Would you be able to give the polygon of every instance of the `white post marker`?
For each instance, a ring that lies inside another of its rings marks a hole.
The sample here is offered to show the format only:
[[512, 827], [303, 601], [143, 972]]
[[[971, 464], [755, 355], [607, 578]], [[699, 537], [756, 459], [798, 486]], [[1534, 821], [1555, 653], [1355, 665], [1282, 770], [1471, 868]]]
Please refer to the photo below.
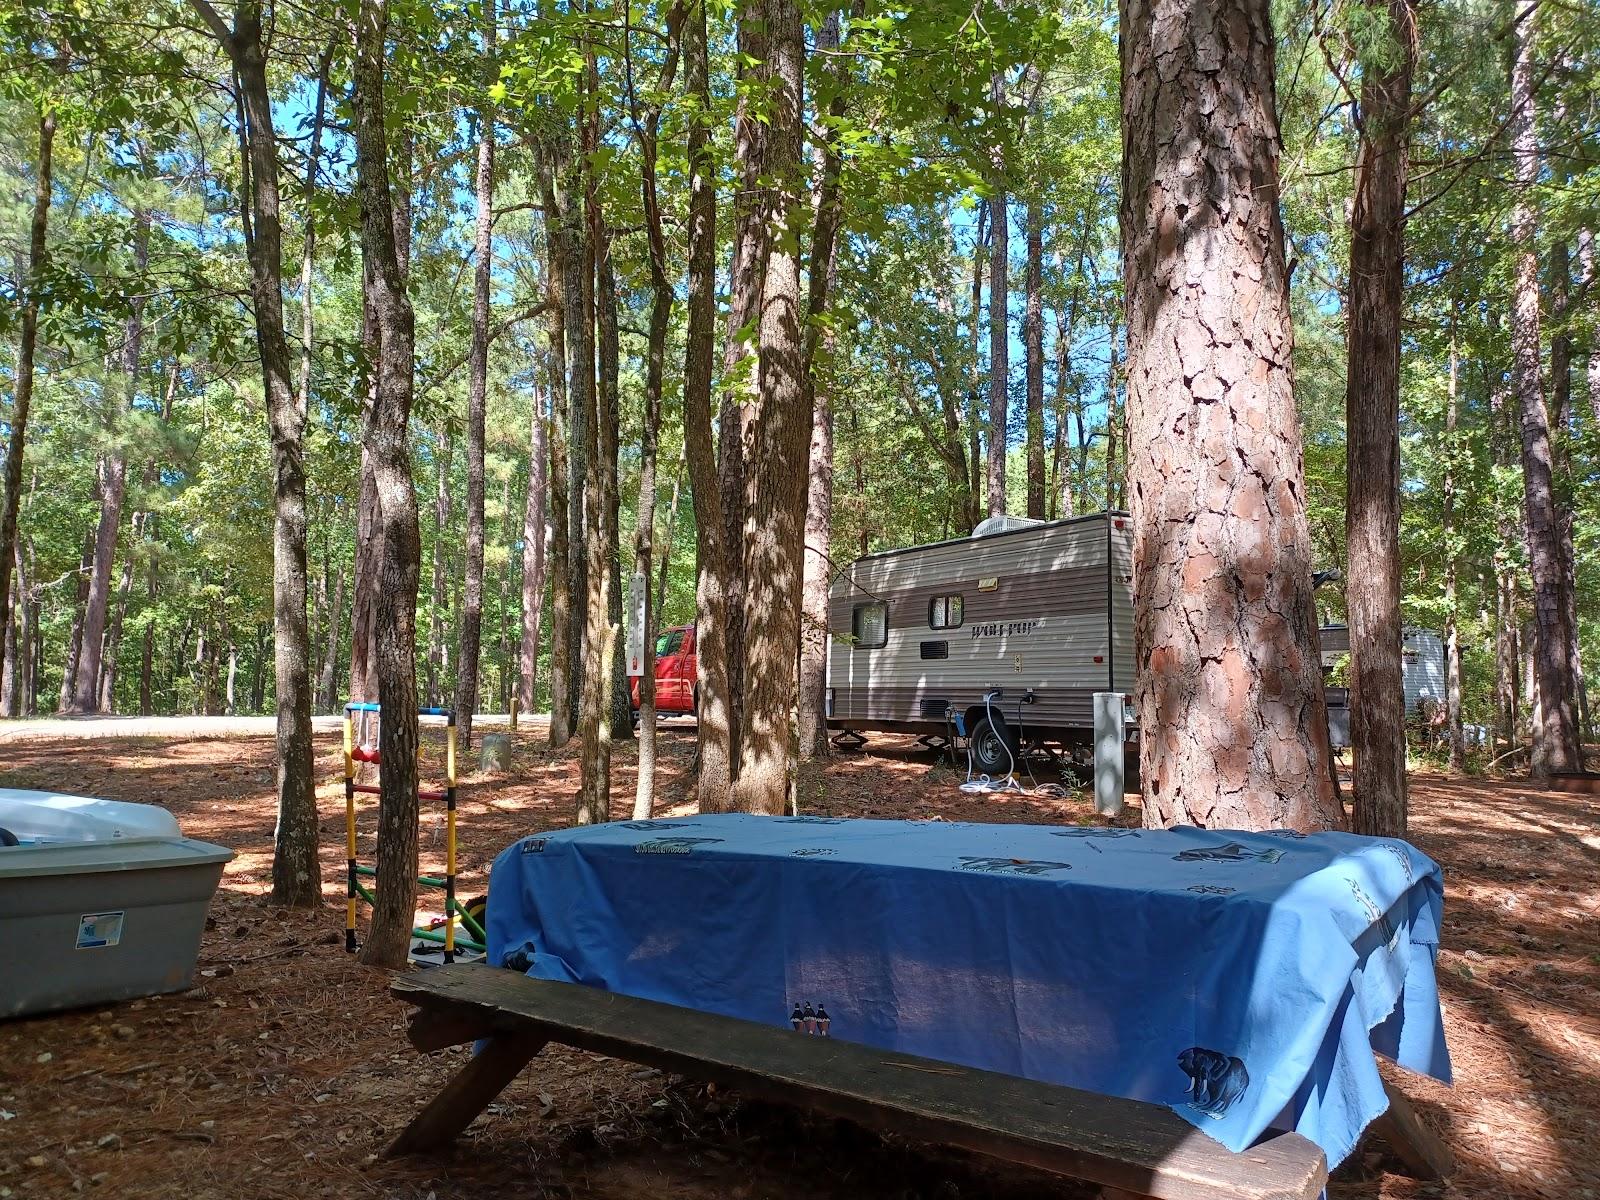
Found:
[[1118, 816], [1123, 810], [1124, 780], [1124, 718], [1125, 699], [1122, 693], [1094, 693], [1093, 700], [1094, 771], [1095, 806], [1098, 814], [1110, 817]]
[[627, 673], [628, 677], [642, 677], [644, 673], [644, 658], [645, 592], [646, 586], [643, 574], [635, 572], [630, 579], [628, 589], [626, 643]]

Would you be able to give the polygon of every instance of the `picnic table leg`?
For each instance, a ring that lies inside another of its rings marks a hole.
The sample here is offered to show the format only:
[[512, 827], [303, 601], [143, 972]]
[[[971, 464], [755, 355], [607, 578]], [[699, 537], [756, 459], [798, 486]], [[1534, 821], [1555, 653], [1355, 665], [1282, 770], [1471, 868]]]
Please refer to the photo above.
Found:
[[485, 1109], [546, 1044], [547, 1039], [534, 1034], [522, 1033], [491, 1037], [483, 1048], [455, 1075], [398, 1136], [388, 1149], [387, 1155], [391, 1157], [437, 1150], [447, 1145]]
[[1454, 1169], [1453, 1155], [1447, 1146], [1422, 1119], [1399, 1089], [1385, 1081], [1385, 1089], [1390, 1101], [1388, 1110], [1373, 1122], [1372, 1129], [1394, 1151], [1414, 1177], [1423, 1180], [1440, 1180], [1449, 1175]]

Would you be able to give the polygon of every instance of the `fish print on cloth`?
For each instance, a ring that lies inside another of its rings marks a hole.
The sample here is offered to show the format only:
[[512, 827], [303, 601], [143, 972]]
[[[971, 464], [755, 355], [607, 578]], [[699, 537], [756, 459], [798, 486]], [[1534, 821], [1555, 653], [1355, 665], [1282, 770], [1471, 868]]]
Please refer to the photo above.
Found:
[[1214, 1119], [1220, 1119], [1249, 1086], [1249, 1075], [1242, 1060], [1217, 1051], [1195, 1046], [1185, 1050], [1178, 1056], [1178, 1065], [1191, 1079], [1186, 1091], [1192, 1095], [1189, 1107]]
[[712, 837], [687, 837], [675, 836], [647, 840], [639, 843], [632, 848], [636, 854], [685, 855], [691, 854], [696, 846], [720, 842], [725, 839]]
[[1067, 863], [1002, 857], [970, 856], [959, 856], [959, 869], [993, 873], [1005, 873], [1032, 876], [1044, 875], [1057, 870], [1072, 870], [1071, 865]]
[[1141, 836], [1141, 830], [1110, 827], [1077, 826], [1069, 828], [1052, 831], [1052, 836], [1071, 838], [1120, 838]]
[[651, 819], [647, 819], [622, 823], [621, 827], [629, 830], [654, 832], [658, 830], [696, 827], [695, 822], [673, 822]]
[[1220, 846], [1189, 849], [1173, 855], [1173, 860], [1182, 862], [1203, 861], [1238, 862], [1257, 861], [1267, 864], [1276, 864], [1282, 859], [1282, 851], [1276, 849], [1250, 850], [1238, 842], [1231, 842]]

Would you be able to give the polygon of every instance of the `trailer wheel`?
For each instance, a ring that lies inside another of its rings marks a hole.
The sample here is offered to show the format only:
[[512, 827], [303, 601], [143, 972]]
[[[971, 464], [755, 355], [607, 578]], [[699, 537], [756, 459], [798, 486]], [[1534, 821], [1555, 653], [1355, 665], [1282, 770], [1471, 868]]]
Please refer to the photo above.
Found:
[[992, 778], [998, 778], [1013, 772], [1017, 764], [1018, 746], [1014, 735], [1001, 717], [992, 722], [987, 718], [981, 718], [973, 727], [970, 742], [975, 770]]

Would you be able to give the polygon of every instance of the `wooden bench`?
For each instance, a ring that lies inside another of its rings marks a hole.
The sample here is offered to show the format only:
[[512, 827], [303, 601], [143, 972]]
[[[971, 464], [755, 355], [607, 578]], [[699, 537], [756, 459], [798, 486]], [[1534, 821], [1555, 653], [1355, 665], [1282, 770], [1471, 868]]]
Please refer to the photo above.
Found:
[[1313, 1200], [1328, 1178], [1324, 1156], [1316, 1145], [1294, 1132], [1275, 1135], [1243, 1153], [1232, 1153], [1165, 1107], [1090, 1093], [721, 1016], [476, 965], [456, 965], [398, 977], [392, 994], [418, 1008], [410, 1020], [409, 1040], [424, 1053], [481, 1039], [488, 1042], [401, 1133], [388, 1152], [396, 1155], [441, 1149], [452, 1141], [550, 1041], [728, 1086], [747, 1096], [801, 1107], [928, 1142], [941, 1143], [1103, 1186], [1109, 1194], [1181, 1200]]

